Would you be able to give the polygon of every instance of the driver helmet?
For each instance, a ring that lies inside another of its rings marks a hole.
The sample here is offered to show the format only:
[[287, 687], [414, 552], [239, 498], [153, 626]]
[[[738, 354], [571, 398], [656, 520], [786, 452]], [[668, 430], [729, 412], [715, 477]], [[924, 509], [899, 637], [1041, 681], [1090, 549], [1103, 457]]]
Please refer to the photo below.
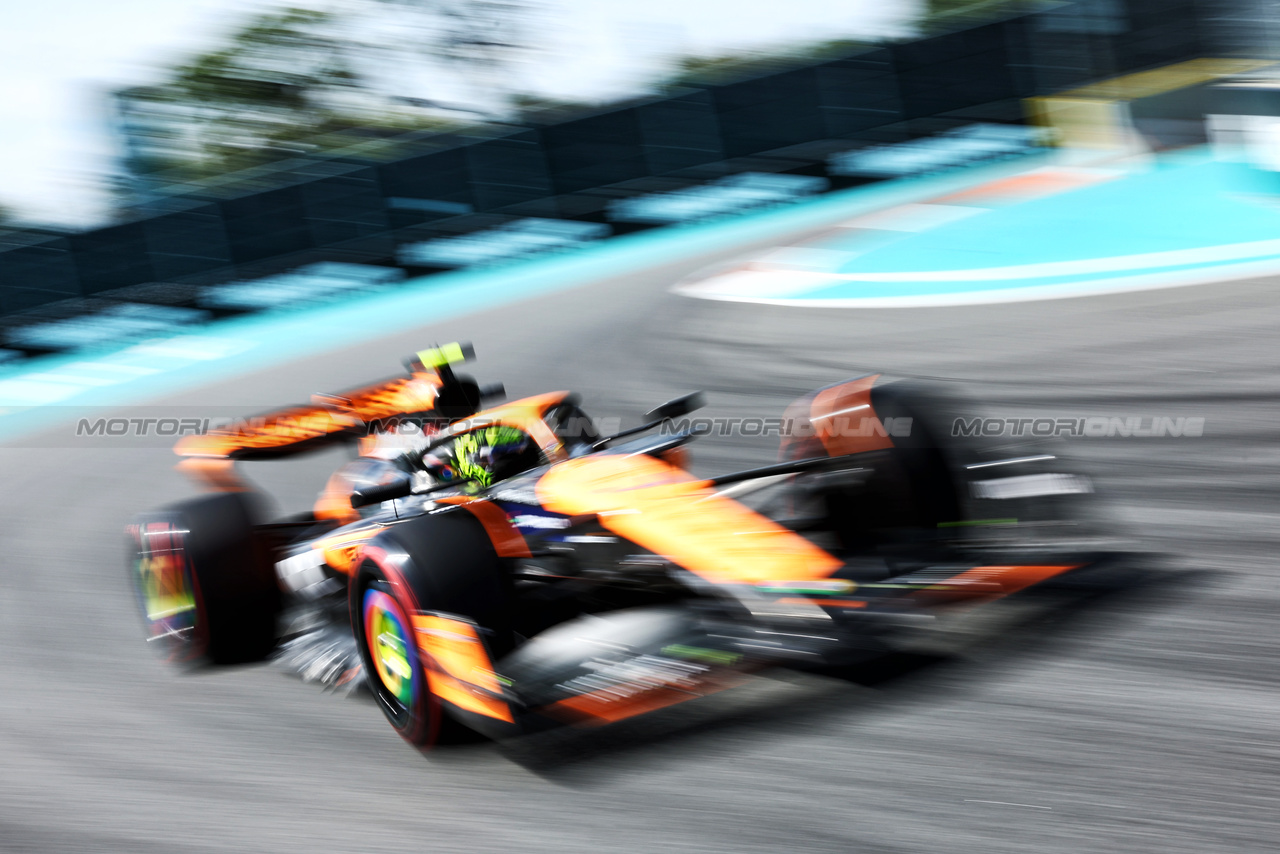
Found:
[[459, 435], [454, 440], [428, 452], [423, 459], [424, 467], [439, 483], [470, 482], [483, 487], [535, 467], [539, 460], [537, 449], [528, 435], [519, 429], [502, 425], [495, 425]]

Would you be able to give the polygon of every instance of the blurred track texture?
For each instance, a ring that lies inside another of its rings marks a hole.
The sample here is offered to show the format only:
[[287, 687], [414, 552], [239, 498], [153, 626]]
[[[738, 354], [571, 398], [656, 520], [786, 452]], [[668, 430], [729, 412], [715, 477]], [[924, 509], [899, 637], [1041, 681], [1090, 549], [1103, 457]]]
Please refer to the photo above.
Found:
[[[147, 653], [122, 564], [122, 527], [133, 513], [189, 495], [169, 450], [34, 450], [19, 439], [0, 449], [3, 575], [0, 592], [0, 849], [7, 852], [421, 851], [918, 852], [1188, 852], [1273, 850], [1278, 828], [1274, 764], [1278, 757], [1277, 506], [1277, 282], [1267, 279], [1069, 300], [939, 308], [838, 311], [690, 300], [668, 292], [674, 281], [761, 242], [560, 291], [169, 396], [166, 405], [211, 404], [246, 413], [394, 373], [400, 357], [436, 340], [474, 340], [481, 380], [503, 380], [512, 396], [555, 388], [578, 389], [591, 413], [635, 419], [653, 404], [696, 387], [708, 391], [708, 415], [771, 417], [803, 391], [869, 369], [955, 382], [993, 414], [1204, 416], [1203, 437], [1072, 439], [1058, 447], [1095, 474], [1116, 527], [1168, 555], [1168, 583], [1105, 606], [1029, 626], [951, 660], [868, 685], [804, 677], [753, 686], [604, 730], [419, 755], [401, 743], [370, 702], [338, 698], [265, 666], [180, 678]], [[248, 470], [291, 509], [310, 501], [336, 454]], [[709, 473], [773, 459], [775, 439], [714, 436], [693, 446], [696, 470]]]

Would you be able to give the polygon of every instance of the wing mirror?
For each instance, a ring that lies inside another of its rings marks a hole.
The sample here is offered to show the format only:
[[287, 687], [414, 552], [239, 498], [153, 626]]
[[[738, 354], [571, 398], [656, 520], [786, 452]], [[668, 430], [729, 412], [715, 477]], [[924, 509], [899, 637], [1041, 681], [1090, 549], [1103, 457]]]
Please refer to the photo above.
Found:
[[641, 433], [659, 426], [665, 422], [693, 412], [705, 405], [705, 397], [702, 392], [693, 392], [665, 403], [646, 413], [646, 423], [598, 440], [592, 445], [592, 449], [596, 450], [606, 447], [613, 441]]
[[681, 417], [697, 410], [705, 406], [705, 396], [702, 392], [698, 391], [668, 401], [648, 412], [645, 417], [651, 421], [664, 421]]

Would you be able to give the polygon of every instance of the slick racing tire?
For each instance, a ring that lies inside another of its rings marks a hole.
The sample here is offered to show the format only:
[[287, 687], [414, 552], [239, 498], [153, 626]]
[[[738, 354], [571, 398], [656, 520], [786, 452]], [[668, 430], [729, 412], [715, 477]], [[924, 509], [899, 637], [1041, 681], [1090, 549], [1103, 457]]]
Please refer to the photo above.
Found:
[[420, 748], [474, 741], [480, 737], [445, 711], [442, 700], [432, 690], [428, 672], [433, 666], [418, 644], [413, 617], [441, 614], [475, 623], [491, 662], [511, 650], [513, 643], [508, 582], [501, 563], [483, 526], [469, 513], [461, 510], [411, 519], [379, 535], [365, 549], [366, 556], [350, 588], [351, 623], [372, 694], [391, 725], [404, 739]]
[[[801, 495], [818, 500], [827, 523], [845, 550], [860, 550], [897, 537], [906, 531], [933, 532], [943, 523], [959, 521], [964, 515], [964, 498], [952, 469], [949, 438], [934, 410], [939, 399], [937, 392], [915, 382], [899, 381], [873, 387], [870, 400], [879, 419], [908, 419], [911, 426], [908, 435], [895, 435], [891, 449], [869, 452], [849, 457], [856, 474], [848, 484], [838, 475], [801, 476], [795, 481]], [[802, 459], [822, 452], [816, 441], [783, 444], [782, 460]]]
[[873, 389], [871, 395], [874, 407], [881, 419], [911, 419], [912, 428], [907, 436], [894, 436], [893, 458], [904, 480], [910, 508], [907, 518], [913, 525], [935, 530], [940, 523], [959, 521], [963, 515], [964, 498], [952, 469], [952, 450], [941, 410], [953, 404], [945, 400], [941, 392], [926, 385], [909, 381], [897, 381]]
[[254, 533], [254, 501], [242, 492], [206, 496], [139, 517], [127, 530], [130, 570], [150, 642], [161, 649], [170, 661], [194, 665], [224, 665], [254, 662], [266, 658], [275, 647], [281, 595], [267, 548]]

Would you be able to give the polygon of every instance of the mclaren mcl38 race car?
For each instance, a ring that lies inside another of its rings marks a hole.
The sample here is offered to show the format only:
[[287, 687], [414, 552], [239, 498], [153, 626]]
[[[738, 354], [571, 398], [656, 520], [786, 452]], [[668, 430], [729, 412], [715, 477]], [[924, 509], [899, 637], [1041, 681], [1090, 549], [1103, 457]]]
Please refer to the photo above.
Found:
[[[922, 635], [1003, 601], [1063, 588], [1103, 587], [1120, 558], [1066, 523], [1091, 490], [1087, 478], [1062, 470], [1051, 455], [954, 447], [931, 397], [911, 382], [865, 375], [808, 394], [787, 408], [779, 463], [709, 478], [688, 472], [686, 445], [706, 427], [690, 414], [702, 404], [697, 393], [658, 406], [638, 428], [600, 436], [572, 393], [558, 392], [487, 406], [503, 394], [453, 370], [472, 352], [456, 344], [417, 353], [405, 376], [179, 441], [180, 468], [195, 475], [211, 494], [139, 517], [127, 530], [129, 561], [150, 640], [176, 662], [211, 666], [275, 659], [334, 689], [368, 688], [396, 732], [418, 747], [482, 736], [499, 739], [561, 725], [609, 723], [713, 693], [775, 668], [837, 673], [917, 642]], [[332, 474], [312, 511], [273, 522], [259, 518], [262, 502], [237, 471], [238, 463], [302, 453], [338, 443], [354, 443], [359, 454]]]

